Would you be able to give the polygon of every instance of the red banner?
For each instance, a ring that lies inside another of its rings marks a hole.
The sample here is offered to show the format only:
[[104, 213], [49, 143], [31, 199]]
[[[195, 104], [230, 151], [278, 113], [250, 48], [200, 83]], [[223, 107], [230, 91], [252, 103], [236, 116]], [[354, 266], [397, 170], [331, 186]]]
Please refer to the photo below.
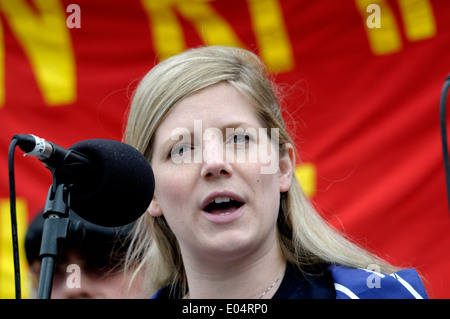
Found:
[[[34, 134], [65, 147], [85, 139], [104, 138], [120, 140], [124, 127], [125, 114], [132, 92], [140, 78], [158, 61], [190, 47], [219, 44], [245, 47], [259, 54], [285, 90], [284, 109], [287, 121], [295, 137], [300, 158], [297, 169], [305, 190], [312, 198], [326, 219], [367, 248], [396, 265], [416, 268], [427, 279], [430, 297], [450, 298], [450, 220], [446, 194], [439, 124], [439, 98], [444, 79], [450, 72], [450, 2], [434, 0], [357, 0], [353, 1], [261, 0], [145, 0], [122, 1], [16, 0], [0, 2], [0, 153], [0, 217], [0, 298], [14, 298], [14, 288], [9, 217], [9, 195], [7, 155], [12, 136], [19, 133]], [[44, 204], [51, 181], [51, 173], [35, 158], [23, 157], [17, 150], [15, 163], [19, 226], [19, 235], [22, 241], [29, 221]], [[24, 279], [24, 296], [28, 296], [28, 281]], [[22, 246], [23, 275], [27, 270]]]

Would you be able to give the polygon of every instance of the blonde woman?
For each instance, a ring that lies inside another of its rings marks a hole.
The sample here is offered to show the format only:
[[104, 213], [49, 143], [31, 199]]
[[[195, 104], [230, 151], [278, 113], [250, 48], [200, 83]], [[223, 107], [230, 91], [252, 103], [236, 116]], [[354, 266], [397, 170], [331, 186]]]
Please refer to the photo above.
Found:
[[149, 285], [157, 291], [155, 298], [426, 298], [427, 294], [417, 273], [412, 269], [399, 270], [354, 244], [327, 224], [318, 214], [303, 193], [295, 176], [296, 153], [293, 142], [285, 128], [275, 90], [265, 66], [255, 54], [239, 48], [213, 46], [192, 49], [172, 57], [156, 65], [142, 80], [136, 90], [129, 110], [125, 141], [142, 152], [153, 166], [156, 184], [155, 193], [147, 214], [139, 220], [128, 255], [127, 264], [137, 266], [136, 271], [147, 270]]

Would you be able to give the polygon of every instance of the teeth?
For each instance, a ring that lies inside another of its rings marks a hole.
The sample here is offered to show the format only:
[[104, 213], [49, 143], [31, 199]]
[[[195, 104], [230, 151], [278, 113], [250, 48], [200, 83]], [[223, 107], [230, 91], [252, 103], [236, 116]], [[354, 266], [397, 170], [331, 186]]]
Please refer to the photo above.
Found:
[[218, 204], [219, 204], [223, 202], [229, 202], [230, 200], [230, 198], [226, 197], [217, 197], [211, 201], [211, 203], [214, 202]]
[[229, 215], [230, 213], [231, 212], [227, 212], [219, 214], [220, 215]]

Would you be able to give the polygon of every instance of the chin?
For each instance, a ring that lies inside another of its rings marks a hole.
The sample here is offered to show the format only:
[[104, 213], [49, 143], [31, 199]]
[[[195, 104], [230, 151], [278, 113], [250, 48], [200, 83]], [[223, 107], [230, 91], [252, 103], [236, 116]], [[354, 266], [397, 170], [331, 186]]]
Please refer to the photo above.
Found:
[[248, 232], [243, 237], [242, 234], [230, 234], [226, 236], [217, 236], [208, 243], [212, 244], [205, 248], [205, 255], [212, 258], [212, 261], [223, 262], [227, 260], [232, 260], [244, 256], [250, 252], [254, 250], [254, 246], [253, 241], [248, 238]]

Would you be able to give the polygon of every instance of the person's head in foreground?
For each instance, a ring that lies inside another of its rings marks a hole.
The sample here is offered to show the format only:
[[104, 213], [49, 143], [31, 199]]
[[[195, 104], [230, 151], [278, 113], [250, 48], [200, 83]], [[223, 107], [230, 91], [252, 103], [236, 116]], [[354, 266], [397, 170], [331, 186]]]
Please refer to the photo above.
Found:
[[397, 269], [352, 243], [325, 222], [315, 210], [303, 193], [294, 172], [297, 157], [293, 142], [285, 128], [274, 87], [265, 66], [255, 54], [239, 48], [213, 46], [192, 49], [172, 57], [158, 64], [144, 77], [135, 91], [129, 112], [124, 141], [144, 153], [154, 171], [156, 184], [154, 196], [147, 213], [139, 221], [128, 256], [128, 265], [146, 269], [149, 285], [158, 290], [154, 298], [379, 298], [427, 297], [419, 276], [413, 269], [405, 269], [391, 276]]
[[[148, 298], [152, 292], [145, 290], [141, 282], [137, 280], [129, 286], [129, 276], [123, 272], [123, 260], [128, 244], [127, 238], [133, 224], [119, 227], [104, 227], [93, 224], [85, 220], [75, 213], [70, 211], [69, 219], [73, 221], [81, 221], [85, 227], [85, 238], [81, 241], [68, 238], [62, 247], [60, 256], [56, 262], [51, 295], [51, 299], [87, 299]], [[33, 291], [32, 295], [36, 294], [40, 277], [41, 262], [39, 258], [41, 240], [43, 231], [44, 219], [41, 212], [34, 218], [27, 231], [25, 242], [25, 248], [27, 260], [30, 266], [30, 271], [32, 279]]]

